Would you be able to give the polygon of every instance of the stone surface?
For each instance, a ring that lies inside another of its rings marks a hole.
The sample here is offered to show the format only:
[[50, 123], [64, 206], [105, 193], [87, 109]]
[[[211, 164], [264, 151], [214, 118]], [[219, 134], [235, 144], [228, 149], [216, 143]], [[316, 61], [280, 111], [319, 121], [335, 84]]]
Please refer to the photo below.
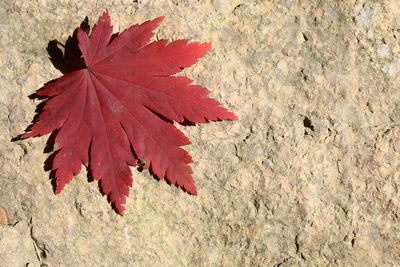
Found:
[[[400, 89], [400, 45], [400, 7], [397, 0], [377, 1], [354, 0], [296, 1], [182, 0], [40, 1], [2, 0], [0, 5], [0, 203], [8, 217], [8, 225], [0, 227], [0, 256], [3, 266], [324, 266], [395, 266], [400, 262]], [[211, 90], [214, 97], [239, 116], [240, 121], [204, 124], [196, 127], [181, 127], [194, 144], [186, 147], [196, 162], [192, 164], [200, 196], [190, 196], [133, 168], [134, 183], [124, 216], [118, 216], [99, 192], [96, 183], [87, 183], [85, 169], [58, 195], [53, 194], [48, 172], [44, 171], [43, 164], [48, 155], [43, 153], [47, 137], [14, 142], [9, 141], [22, 132], [32, 119], [37, 102], [26, 97], [47, 82], [61, 75], [48, 60], [46, 45], [52, 39], [64, 41], [87, 15], [92, 23], [105, 8], [109, 10], [116, 31], [161, 15], [167, 16], [154, 38], [181, 39], [213, 42], [213, 50], [184, 73]]]
[[27, 223], [22, 221], [12, 226], [8, 226], [0, 225], [0, 252], [1, 266], [9, 267], [20, 266], [26, 266], [27, 263], [32, 264], [32, 266], [40, 266], [41, 257], [40, 252], [36, 246], [35, 241], [31, 235], [31, 229]]

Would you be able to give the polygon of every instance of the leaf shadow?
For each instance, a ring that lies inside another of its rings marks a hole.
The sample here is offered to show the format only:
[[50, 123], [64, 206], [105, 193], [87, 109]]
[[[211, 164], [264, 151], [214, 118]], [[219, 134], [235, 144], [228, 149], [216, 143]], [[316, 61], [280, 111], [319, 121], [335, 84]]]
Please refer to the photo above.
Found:
[[[65, 45], [62, 45], [58, 40], [53, 40], [48, 43], [47, 50], [49, 58], [52, 63], [54, 67], [64, 74], [85, 68], [85, 63], [80, 50], [77, 37], [78, 29], [82, 30], [88, 34], [90, 30], [90, 27], [88, 21], [88, 17], [85, 18], [77, 29], [75, 29], [72, 35], [67, 38]], [[57, 46], [59, 45], [64, 46], [64, 52]]]

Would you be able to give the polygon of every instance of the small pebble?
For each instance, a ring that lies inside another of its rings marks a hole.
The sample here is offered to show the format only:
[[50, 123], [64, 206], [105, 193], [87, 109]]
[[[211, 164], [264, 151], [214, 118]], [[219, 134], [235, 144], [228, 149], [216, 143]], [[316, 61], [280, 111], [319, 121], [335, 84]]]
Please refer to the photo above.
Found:
[[4, 209], [0, 207], [0, 225], [8, 225], [9, 223], [8, 216], [7, 218], [7, 213]]

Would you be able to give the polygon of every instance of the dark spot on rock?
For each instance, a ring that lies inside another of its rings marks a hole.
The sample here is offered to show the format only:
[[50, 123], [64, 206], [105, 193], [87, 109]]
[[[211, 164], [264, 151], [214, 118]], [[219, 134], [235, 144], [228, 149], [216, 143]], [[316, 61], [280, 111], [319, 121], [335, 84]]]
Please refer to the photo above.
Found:
[[308, 117], [304, 117], [303, 124], [306, 129], [305, 130], [304, 136], [305, 135], [309, 135], [311, 130], [313, 132], [314, 130], [314, 126], [313, 126], [311, 121]]

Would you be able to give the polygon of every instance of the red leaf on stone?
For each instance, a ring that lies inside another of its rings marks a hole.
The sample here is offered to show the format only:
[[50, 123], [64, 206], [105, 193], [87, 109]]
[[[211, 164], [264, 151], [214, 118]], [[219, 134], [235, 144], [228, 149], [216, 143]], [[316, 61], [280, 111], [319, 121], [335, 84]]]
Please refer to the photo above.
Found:
[[122, 213], [132, 182], [131, 172], [128, 165], [136, 165], [139, 159], [145, 162], [145, 166], [156, 176], [180, 187], [190, 194], [197, 195], [191, 168], [188, 164], [192, 162], [191, 156], [179, 146], [190, 144], [190, 140], [172, 124], [173, 120], [179, 123], [205, 123], [209, 121], [236, 120], [236, 116], [219, 105], [218, 101], [205, 97], [210, 93], [207, 89], [193, 84], [190, 78], [171, 76], [192, 65], [212, 47], [210, 43], [189, 42], [185, 40], [170, 42], [162, 40], [147, 44], [153, 35], [153, 31], [164, 18], [160, 17], [142, 24], [133, 26], [119, 34], [113, 34], [108, 13], [104, 12], [90, 34], [88, 29], [77, 28], [76, 35], [80, 52], [76, 62], [69, 62], [64, 75], [39, 89], [36, 94], [47, 99], [37, 120], [22, 137], [26, 138], [43, 135], [54, 132], [56, 152], [52, 164], [56, 180], [55, 192], [59, 193], [72, 178], [80, 172], [82, 163], [87, 164], [93, 178], [99, 181], [100, 187], [118, 213]]

